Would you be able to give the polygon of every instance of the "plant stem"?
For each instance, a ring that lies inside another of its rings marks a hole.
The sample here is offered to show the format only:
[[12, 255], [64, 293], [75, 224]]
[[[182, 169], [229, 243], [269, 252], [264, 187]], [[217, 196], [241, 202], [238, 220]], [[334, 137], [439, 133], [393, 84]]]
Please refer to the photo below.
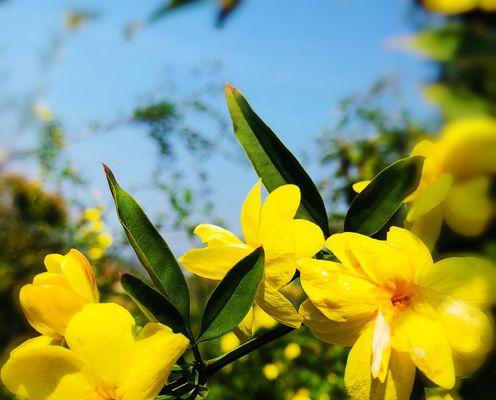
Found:
[[227, 365], [228, 365], [259, 348], [293, 331], [293, 328], [283, 325], [278, 325], [273, 329], [258, 337], [254, 338], [228, 353], [216, 359], [208, 361], [205, 367], [199, 371], [200, 375], [200, 384], [205, 384], [210, 377]]
[[197, 345], [196, 343], [192, 348], [193, 354], [196, 361], [199, 365], [204, 365], [204, 363], [203, 361]]

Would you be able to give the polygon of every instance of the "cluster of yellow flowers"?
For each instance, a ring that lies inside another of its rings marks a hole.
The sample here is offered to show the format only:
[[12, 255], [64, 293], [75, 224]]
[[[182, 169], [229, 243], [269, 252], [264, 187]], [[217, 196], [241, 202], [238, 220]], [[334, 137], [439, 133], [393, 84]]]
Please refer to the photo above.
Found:
[[171, 329], [159, 323], [149, 323], [137, 334], [134, 319], [126, 309], [114, 303], [99, 303], [99, 295], [92, 269], [87, 259], [78, 250], [71, 250], [66, 255], [52, 254], [45, 258], [46, 272], [36, 275], [32, 284], [25, 285], [20, 292], [20, 302], [28, 321], [41, 335], [25, 342], [11, 352], [9, 359], [1, 370], [1, 378], [6, 387], [19, 398], [35, 400], [60, 400], [74, 399], [97, 400], [152, 400], [159, 393], [166, 381], [173, 365], [188, 347], [189, 341], [184, 335], [173, 333]]
[[[297, 329], [303, 321], [319, 339], [327, 342], [352, 347], [344, 376], [347, 390], [352, 399], [408, 399], [413, 386], [416, 369], [441, 388], [452, 389], [456, 378], [471, 373], [481, 365], [492, 346], [492, 325], [488, 310], [495, 303], [496, 270], [488, 261], [473, 257], [453, 257], [434, 262], [428, 247], [414, 232], [418, 233], [431, 247], [437, 239], [443, 219], [454, 231], [469, 236], [480, 235], [494, 213], [488, 193], [490, 179], [496, 172], [496, 122], [485, 119], [459, 121], [448, 126], [438, 142], [424, 141], [414, 148], [413, 155], [424, 155], [426, 159], [419, 188], [408, 200], [407, 229], [392, 226], [385, 240], [378, 240], [354, 233], [335, 234], [325, 241], [321, 229], [311, 222], [295, 218], [300, 202], [300, 189], [293, 185], [284, 185], [270, 193], [262, 206], [259, 181], [250, 192], [242, 206], [241, 221], [244, 241], [225, 229], [212, 225], [200, 225], [194, 231], [208, 247], [188, 251], [180, 259], [183, 266], [191, 272], [210, 279], [220, 280], [230, 268], [256, 248], [262, 246], [266, 254], [265, 277], [256, 297], [256, 304], [281, 323]], [[298, 267], [301, 283], [308, 298], [297, 311], [280, 290], [293, 279]], [[334, 253], [338, 262], [313, 258], [323, 247]], [[268, 379], [276, 379], [277, 364], [269, 364], [263, 370]], [[251, 320], [244, 320], [241, 328], [249, 331]]]
[[80, 240], [86, 244], [89, 247], [88, 252], [90, 259], [95, 260], [99, 260], [106, 254], [107, 250], [112, 244], [112, 237], [106, 230], [106, 225], [102, 218], [102, 207], [98, 208], [91, 208], [85, 209], [82, 215], [80, 223], [80, 228], [78, 234], [80, 236]]
[[[453, 257], [434, 261], [430, 251], [438, 237], [443, 221], [454, 231], [465, 236], [480, 235], [493, 217], [494, 207], [489, 195], [489, 183], [496, 173], [496, 122], [488, 119], [470, 119], [449, 124], [438, 141], [423, 141], [416, 146], [412, 155], [423, 155], [425, 160], [419, 187], [406, 201], [408, 208], [406, 228], [392, 227], [383, 241], [352, 232], [335, 234], [326, 239], [317, 224], [296, 217], [301, 198], [300, 189], [294, 185], [284, 185], [271, 192], [262, 204], [261, 180], [250, 191], [241, 209], [241, 224], [244, 240], [216, 225], [201, 224], [194, 231], [207, 246], [187, 251], [179, 260], [190, 272], [209, 279], [221, 280], [233, 266], [261, 246], [265, 254], [264, 276], [255, 297], [255, 303], [237, 329], [236, 334], [243, 340], [252, 336], [259, 327], [273, 325], [275, 321], [296, 329], [305, 323], [315, 336], [326, 342], [351, 347], [345, 373], [345, 385], [352, 400], [408, 400], [417, 370], [444, 391], [440, 396], [449, 396], [458, 378], [471, 373], [483, 363], [493, 344], [493, 328], [488, 309], [495, 303], [496, 269], [487, 260], [474, 257]], [[21, 304], [28, 321], [42, 335], [24, 343], [13, 351], [1, 371], [1, 379], [10, 391], [22, 398], [37, 400], [81, 399], [90, 400], [153, 400], [164, 385], [173, 365], [188, 347], [190, 340], [159, 323], [149, 323], [137, 334], [134, 320], [127, 310], [114, 303], [101, 304], [91, 265], [81, 253], [73, 249], [66, 255], [51, 254], [44, 259], [47, 271], [38, 275], [20, 291]], [[297, 309], [283, 291], [298, 274], [304, 291], [308, 297]], [[269, 381], [277, 379], [282, 370], [277, 363], [269, 363], [262, 370]], [[241, 343], [232, 333], [221, 339], [222, 350], [229, 351]], [[283, 352], [288, 359], [298, 358], [302, 349], [292, 342]], [[87, 213], [86, 219], [97, 221], [101, 215], [93, 211]], [[308, 398], [307, 389], [302, 389], [295, 398]], [[367, 184], [362, 182], [356, 190], [360, 190]]]

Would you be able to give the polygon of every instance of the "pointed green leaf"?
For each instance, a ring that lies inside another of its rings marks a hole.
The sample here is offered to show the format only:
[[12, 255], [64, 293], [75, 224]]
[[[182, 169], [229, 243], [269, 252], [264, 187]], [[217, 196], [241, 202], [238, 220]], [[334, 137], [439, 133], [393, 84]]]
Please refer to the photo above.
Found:
[[203, 314], [201, 326], [200, 336], [197, 342], [207, 341], [221, 336], [235, 328], [243, 319], [247, 314], [252, 306], [264, 272], [264, 256], [262, 248], [259, 248], [236, 264], [226, 275], [214, 290], [207, 303]]
[[190, 305], [189, 290], [184, 276], [179, 265], [167, 244], [153, 225], [137, 202], [125, 191], [118, 185], [113, 174], [109, 168], [103, 165], [116, 207], [118, 216], [126, 234], [141, 263], [147, 271], [156, 287], [179, 311], [185, 322], [189, 321]]
[[138, 306], [145, 315], [151, 321], [157, 321], [171, 328], [176, 333], [182, 333], [189, 337], [190, 335], [181, 315], [176, 307], [163, 295], [138, 278], [130, 274], [123, 274], [121, 278], [121, 284], [126, 292]]
[[300, 188], [302, 197], [297, 216], [309, 220], [320, 226], [327, 238], [329, 234], [329, 226], [324, 203], [315, 184], [292, 153], [288, 150], [272, 130], [253, 110], [244, 96], [234, 87], [227, 85], [226, 90], [226, 98], [234, 129], [235, 135], [244, 149], [254, 168], [269, 192], [285, 184], [295, 184]]
[[345, 219], [344, 230], [347, 231], [360, 233], [368, 236], [372, 236], [378, 232], [389, 220], [399, 208], [406, 198], [416, 190], [420, 180], [424, 159], [423, 157], [410, 157], [393, 163], [379, 173], [369, 185], [360, 193], [355, 198], [351, 204]]

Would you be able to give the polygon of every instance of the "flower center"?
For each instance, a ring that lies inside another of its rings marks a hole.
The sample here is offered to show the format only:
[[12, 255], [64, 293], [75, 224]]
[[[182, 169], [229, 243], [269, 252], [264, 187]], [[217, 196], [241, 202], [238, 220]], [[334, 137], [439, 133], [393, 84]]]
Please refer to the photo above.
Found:
[[409, 287], [401, 287], [403, 288], [398, 288], [393, 294], [391, 298], [391, 302], [394, 307], [396, 307], [403, 308], [408, 306], [409, 305], [413, 295], [413, 290]]

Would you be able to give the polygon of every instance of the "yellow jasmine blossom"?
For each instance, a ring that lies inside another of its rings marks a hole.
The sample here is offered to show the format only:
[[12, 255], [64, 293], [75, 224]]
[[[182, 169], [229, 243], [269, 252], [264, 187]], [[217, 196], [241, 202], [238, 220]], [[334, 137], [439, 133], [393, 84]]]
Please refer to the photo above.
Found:
[[[187, 251], [179, 260], [184, 267], [191, 272], [208, 279], [221, 280], [235, 264], [259, 247], [263, 247], [265, 254], [265, 276], [255, 300], [257, 305], [278, 322], [297, 328], [301, 325], [301, 318], [292, 304], [279, 290], [290, 282], [296, 271], [296, 262], [301, 256], [311, 257], [321, 250], [324, 244], [324, 238], [321, 229], [313, 223], [306, 220], [294, 218], [300, 204], [300, 189], [294, 185], [283, 185], [269, 194], [262, 206], [261, 202], [261, 180], [251, 190], [244, 202], [241, 212], [241, 225], [244, 237], [243, 242], [234, 234], [218, 226], [205, 224], [197, 226], [195, 232], [208, 247]], [[240, 326], [249, 337], [253, 318], [250, 312]]]
[[20, 304], [29, 322], [38, 332], [49, 337], [59, 339], [64, 338], [66, 327], [73, 315], [80, 311], [86, 304], [99, 302], [99, 295], [94, 275], [91, 267], [85, 256], [77, 250], [72, 249], [66, 255], [54, 254], [46, 255], [45, 262], [47, 272], [41, 273], [35, 276], [32, 283], [24, 286], [20, 292]]
[[292, 360], [300, 356], [301, 352], [301, 350], [300, 346], [296, 343], [289, 343], [284, 350], [284, 354], [288, 359]]
[[273, 380], [277, 379], [280, 374], [280, 368], [275, 364], [271, 363], [266, 365], [263, 368], [263, 372], [265, 376], [268, 380]]
[[496, 0], [423, 0], [423, 4], [429, 11], [441, 13], [450, 15], [451, 14], [456, 14], [471, 11], [477, 8], [487, 12], [496, 11]]
[[14, 395], [30, 400], [154, 400], [166, 382], [173, 365], [186, 349], [189, 343], [187, 338], [181, 334], [174, 334], [171, 329], [159, 323], [149, 323], [143, 328], [138, 336], [135, 335], [135, 321], [129, 312], [117, 304], [90, 304], [74, 316], [67, 328], [66, 337], [67, 347], [44, 344], [24, 345], [13, 352], [1, 371], [1, 380]]
[[470, 257], [448, 258], [434, 263], [426, 246], [408, 230], [392, 227], [385, 242], [354, 233], [333, 234], [325, 244], [341, 262], [307, 259], [300, 259], [301, 283], [309, 298], [300, 308], [305, 323], [319, 339], [332, 343], [353, 347], [349, 355], [345, 373], [345, 385], [352, 399], [409, 399], [416, 368], [441, 388], [450, 389], [455, 385], [455, 377], [470, 373], [480, 366], [492, 345], [492, 325], [487, 311], [494, 302], [496, 275], [494, 267], [484, 260]]
[[411, 153], [426, 157], [419, 187], [408, 200], [407, 226], [432, 248], [439, 235], [443, 219], [455, 233], [467, 236], [478, 236], [483, 232], [494, 214], [494, 205], [489, 196], [491, 180], [496, 173], [496, 120], [488, 118], [472, 118], [452, 122], [446, 126], [437, 142], [426, 140], [419, 143]]
[[[481, 235], [493, 216], [495, 208], [489, 194], [491, 181], [496, 173], [496, 119], [481, 117], [458, 120], [446, 125], [438, 141], [425, 140], [416, 145], [412, 152], [412, 156], [424, 156], [425, 160], [419, 187], [406, 201], [408, 205], [408, 212], [405, 225], [418, 236], [432, 249], [439, 236], [443, 221], [454, 231], [461, 235], [471, 237]], [[354, 184], [354, 189], [359, 192], [367, 185], [368, 181]]]

